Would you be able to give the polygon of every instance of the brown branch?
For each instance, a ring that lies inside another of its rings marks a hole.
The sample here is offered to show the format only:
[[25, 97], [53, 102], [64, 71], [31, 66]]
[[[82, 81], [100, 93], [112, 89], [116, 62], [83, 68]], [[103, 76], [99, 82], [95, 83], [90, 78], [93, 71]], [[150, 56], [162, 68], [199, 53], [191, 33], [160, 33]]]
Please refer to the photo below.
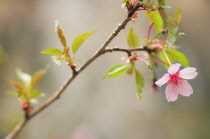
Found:
[[132, 16], [138, 9], [139, 8], [144, 6], [142, 5], [140, 5], [139, 2], [144, 0], [139, 0], [134, 8], [129, 11], [127, 18], [133, 17]]
[[15, 126], [15, 128], [4, 138], [7, 139], [12, 139], [16, 137], [23, 127], [24, 127], [28, 120], [25, 118], [25, 119]]
[[136, 48], [128, 48], [130, 49], [124, 48], [117, 48], [119, 47], [111, 48], [106, 48], [104, 51], [104, 53], [109, 52], [117, 52], [115, 51], [121, 52], [125, 52], [129, 54], [132, 52], [137, 51], [145, 51], [150, 54], [151, 53], [157, 51], [155, 50], [154, 50], [144, 46], [145, 47], [139, 48], [140, 47]]
[[[87, 67], [101, 55], [107, 52], [116, 51], [123, 51], [123, 49], [116, 49], [110, 50], [112, 49], [106, 49], [106, 48], [109, 44], [118, 34], [121, 30], [125, 28], [127, 24], [131, 19], [131, 17], [135, 12], [141, 5], [137, 4], [128, 14], [127, 18], [123, 20], [121, 24], [118, 24], [116, 28], [107, 39], [100, 48], [79, 70], [77, 70], [74, 68], [72, 73], [70, 76], [64, 83], [55, 93], [52, 97], [51, 97], [39, 108], [32, 113], [30, 114], [13, 129], [5, 138], [6, 139], [11, 139], [15, 138], [18, 134], [25, 126], [28, 122], [30, 120], [54, 102], [60, 97], [63, 92], [76, 77]], [[128, 51], [132, 51], [130, 50], [128, 49]]]

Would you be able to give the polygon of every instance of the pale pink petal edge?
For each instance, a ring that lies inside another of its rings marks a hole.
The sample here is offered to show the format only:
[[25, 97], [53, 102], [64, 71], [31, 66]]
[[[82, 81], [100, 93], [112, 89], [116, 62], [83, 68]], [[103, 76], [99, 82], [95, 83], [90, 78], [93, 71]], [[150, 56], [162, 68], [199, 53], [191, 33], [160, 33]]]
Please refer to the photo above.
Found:
[[167, 101], [169, 102], [177, 100], [178, 96], [178, 92], [177, 87], [175, 84], [171, 83], [168, 85], [167, 86], [165, 92]]
[[170, 78], [169, 74], [164, 74], [163, 77], [162, 77], [158, 80], [155, 82], [155, 84], [161, 87], [163, 85], [168, 82]]
[[186, 79], [193, 79], [199, 74], [196, 72], [196, 68], [192, 67], [189, 67], [185, 68], [181, 70], [180, 69], [179, 75], [181, 78]]
[[178, 93], [184, 96], [191, 96], [189, 95], [193, 94], [193, 90], [191, 86], [186, 80], [181, 80], [183, 81], [179, 84], [178, 85]]
[[182, 64], [177, 63], [175, 64], [173, 64], [169, 67], [168, 72], [170, 74], [175, 74], [179, 69], [181, 65]]

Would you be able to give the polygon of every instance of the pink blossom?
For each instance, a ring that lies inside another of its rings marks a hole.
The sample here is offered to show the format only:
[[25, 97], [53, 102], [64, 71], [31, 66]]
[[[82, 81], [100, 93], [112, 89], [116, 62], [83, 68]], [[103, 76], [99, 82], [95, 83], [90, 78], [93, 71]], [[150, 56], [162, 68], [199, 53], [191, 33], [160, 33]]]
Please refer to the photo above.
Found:
[[191, 86], [185, 79], [193, 79], [199, 74], [196, 72], [196, 68], [192, 67], [188, 67], [181, 70], [179, 70], [181, 64], [177, 63], [176, 64], [172, 64], [168, 70], [168, 73], [167, 73], [161, 78], [157, 81], [155, 83], [156, 85], [161, 86], [166, 83], [168, 83], [168, 84], [165, 91], [166, 95], [166, 99], [169, 101], [167, 102], [174, 101], [178, 98], [178, 94], [185, 96], [190, 96], [193, 92], [193, 90]]

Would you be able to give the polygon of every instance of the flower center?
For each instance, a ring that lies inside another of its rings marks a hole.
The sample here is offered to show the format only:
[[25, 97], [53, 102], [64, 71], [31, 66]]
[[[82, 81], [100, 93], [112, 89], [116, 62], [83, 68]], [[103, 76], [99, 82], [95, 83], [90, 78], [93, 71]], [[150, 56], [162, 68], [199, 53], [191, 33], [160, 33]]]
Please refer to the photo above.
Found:
[[183, 79], [179, 77], [178, 73], [179, 75], [178, 71], [177, 73], [173, 74], [170, 75], [170, 82], [177, 84], [181, 82]]

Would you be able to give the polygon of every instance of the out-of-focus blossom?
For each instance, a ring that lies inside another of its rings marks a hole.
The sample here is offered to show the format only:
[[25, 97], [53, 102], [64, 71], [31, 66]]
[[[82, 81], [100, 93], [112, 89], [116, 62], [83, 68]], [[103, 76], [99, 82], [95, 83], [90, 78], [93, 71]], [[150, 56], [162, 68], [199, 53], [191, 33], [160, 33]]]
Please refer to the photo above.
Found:
[[96, 136], [91, 128], [87, 126], [83, 125], [81, 126], [79, 126], [75, 131], [73, 134], [74, 135], [70, 138], [73, 139], [96, 139]]

